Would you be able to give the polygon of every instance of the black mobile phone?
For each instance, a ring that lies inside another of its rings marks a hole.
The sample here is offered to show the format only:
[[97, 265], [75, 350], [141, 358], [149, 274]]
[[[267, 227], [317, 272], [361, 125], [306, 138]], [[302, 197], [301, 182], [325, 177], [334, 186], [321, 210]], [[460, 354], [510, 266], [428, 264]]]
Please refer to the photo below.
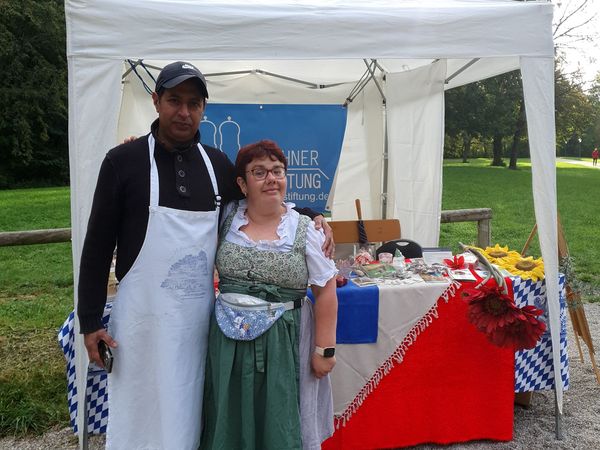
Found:
[[113, 365], [113, 357], [112, 352], [109, 346], [103, 341], [99, 341], [98, 345], [98, 349], [100, 357], [103, 362], [105, 371], [108, 373], [111, 373]]

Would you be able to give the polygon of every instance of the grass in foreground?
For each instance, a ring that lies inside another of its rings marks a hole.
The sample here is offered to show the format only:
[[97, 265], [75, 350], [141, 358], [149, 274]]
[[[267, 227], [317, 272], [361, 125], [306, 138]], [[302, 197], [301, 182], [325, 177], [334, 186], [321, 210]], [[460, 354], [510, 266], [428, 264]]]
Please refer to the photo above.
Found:
[[[71, 244], [65, 243], [28, 246], [0, 247], [0, 436], [31, 432], [40, 433], [56, 425], [66, 426], [68, 422], [66, 399], [65, 361], [57, 341], [57, 330], [73, 307], [73, 289]], [[52, 188], [0, 191], [0, 231], [59, 228], [70, 227], [69, 188]]]

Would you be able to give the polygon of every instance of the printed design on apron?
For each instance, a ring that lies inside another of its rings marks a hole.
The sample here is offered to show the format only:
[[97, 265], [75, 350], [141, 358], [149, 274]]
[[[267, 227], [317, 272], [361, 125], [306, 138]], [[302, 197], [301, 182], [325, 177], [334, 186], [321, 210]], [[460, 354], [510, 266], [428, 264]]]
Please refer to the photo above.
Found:
[[195, 251], [189, 248], [181, 248], [175, 253], [182, 256], [177, 256], [178, 260], [169, 267], [167, 276], [160, 285], [162, 289], [165, 289], [169, 296], [179, 301], [183, 301], [190, 298], [204, 300], [207, 295], [205, 286], [203, 282], [209, 272], [208, 258], [204, 250]]

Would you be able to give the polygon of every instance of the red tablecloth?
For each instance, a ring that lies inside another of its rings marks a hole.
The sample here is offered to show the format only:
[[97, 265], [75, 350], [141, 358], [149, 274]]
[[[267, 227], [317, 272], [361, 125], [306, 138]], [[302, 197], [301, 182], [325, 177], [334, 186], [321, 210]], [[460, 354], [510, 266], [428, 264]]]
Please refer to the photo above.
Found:
[[513, 431], [514, 369], [514, 350], [495, 347], [466, 319], [466, 303], [457, 295], [447, 303], [442, 299], [438, 300], [439, 318], [432, 322], [406, 354], [402, 363], [395, 366], [352, 416], [345, 425], [336, 430], [335, 434], [322, 445], [324, 450], [379, 449], [416, 445], [429, 442], [443, 444], [482, 439], [505, 441], [512, 440]]

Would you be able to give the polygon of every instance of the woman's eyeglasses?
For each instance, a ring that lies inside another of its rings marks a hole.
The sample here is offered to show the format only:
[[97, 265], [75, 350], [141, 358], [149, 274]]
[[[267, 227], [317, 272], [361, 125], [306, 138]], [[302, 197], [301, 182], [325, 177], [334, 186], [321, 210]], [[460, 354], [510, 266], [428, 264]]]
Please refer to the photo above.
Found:
[[276, 167], [272, 169], [267, 169], [262, 167], [258, 167], [253, 169], [246, 172], [247, 173], [252, 173], [255, 179], [262, 180], [266, 178], [269, 172], [273, 175], [273, 177], [277, 179], [281, 179], [285, 178], [286, 174], [286, 169], [283, 167]]

